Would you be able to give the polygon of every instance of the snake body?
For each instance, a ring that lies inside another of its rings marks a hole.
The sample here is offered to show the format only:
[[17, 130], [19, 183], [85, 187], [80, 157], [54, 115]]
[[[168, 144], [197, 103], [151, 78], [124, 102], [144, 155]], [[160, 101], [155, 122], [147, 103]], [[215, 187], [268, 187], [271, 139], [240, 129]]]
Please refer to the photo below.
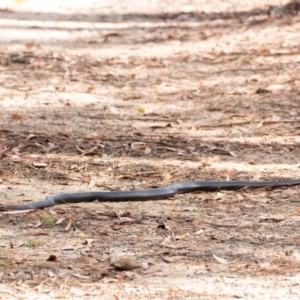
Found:
[[177, 194], [187, 193], [199, 191], [212, 192], [220, 190], [237, 190], [243, 188], [260, 188], [269, 187], [273, 189], [276, 188], [300, 185], [300, 179], [298, 180], [268, 181], [263, 182], [257, 181], [195, 181], [175, 183], [165, 187], [130, 191], [108, 191], [76, 192], [57, 194], [48, 196], [46, 199], [28, 204], [24, 205], [1, 206], [0, 210], [18, 210], [41, 209], [61, 204], [77, 203], [86, 202], [90, 202], [97, 200], [102, 202], [140, 201], [159, 200], [170, 198]]

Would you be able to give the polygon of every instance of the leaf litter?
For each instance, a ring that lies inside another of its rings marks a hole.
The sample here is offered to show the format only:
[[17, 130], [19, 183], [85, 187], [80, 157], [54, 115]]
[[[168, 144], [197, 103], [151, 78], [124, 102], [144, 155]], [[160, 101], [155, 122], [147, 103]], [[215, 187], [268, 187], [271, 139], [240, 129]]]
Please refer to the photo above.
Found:
[[[40, 38], [40, 32], [52, 23], [40, 23], [37, 16], [28, 32], [34, 33], [29, 39], [23, 31], [12, 35], [14, 42], [2, 37], [0, 65], [3, 76], [0, 99], [1, 119], [0, 143], [2, 204], [21, 203], [43, 199], [51, 193], [84, 190], [129, 190], [162, 186], [179, 181], [248, 179], [271, 180], [299, 177], [299, 119], [298, 88], [299, 51], [295, 41], [299, 40], [299, 8], [296, 4], [279, 6], [274, 2], [253, 1], [244, 4], [243, 10], [233, 1], [182, 4], [163, 1], [153, 8], [147, 1], [112, 4], [106, 0], [108, 14], [99, 15], [97, 21], [93, 21], [95, 8], [89, 2], [79, 8], [73, 3], [74, 16], [65, 14], [55, 7], [62, 18], [59, 31], [47, 31], [49, 40]], [[297, 228], [299, 221], [299, 187], [274, 191], [268, 190], [185, 194], [169, 200], [131, 203], [91, 203], [67, 205], [39, 211], [0, 212], [1, 229], [1, 283], [11, 287], [15, 296], [34, 293], [64, 297], [93, 297], [100, 294], [120, 299], [139, 294], [139, 299], [150, 297], [167, 298], [173, 293], [192, 299], [202, 296], [212, 300], [225, 293], [230, 297], [253, 298], [271, 296], [280, 299], [299, 292], [294, 287], [299, 269]], [[10, 14], [18, 25], [18, 14], [22, 13], [26, 24], [31, 0], [26, 0], [24, 12], [17, 2], [9, 8], [1, 6], [1, 14]], [[94, 28], [68, 30], [66, 24], [87, 27], [92, 19]], [[221, 280], [227, 280], [233, 292], [229, 292], [222, 285]], [[85, 23], [74, 19], [79, 12]], [[67, 33], [70, 39], [62, 39], [60, 32]], [[247, 289], [251, 284], [257, 288], [252, 292]], [[133, 6], [143, 14], [132, 13]], [[115, 22], [116, 14], [123, 22]], [[168, 285], [164, 284], [164, 277], [168, 278]]]

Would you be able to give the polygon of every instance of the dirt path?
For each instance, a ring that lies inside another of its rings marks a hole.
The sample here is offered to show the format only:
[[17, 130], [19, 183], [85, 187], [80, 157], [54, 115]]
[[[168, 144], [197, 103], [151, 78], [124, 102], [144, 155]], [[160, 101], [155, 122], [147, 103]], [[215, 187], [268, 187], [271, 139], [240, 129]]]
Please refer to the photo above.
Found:
[[[42, 199], [52, 193], [87, 190], [126, 190], [168, 185], [174, 182], [192, 180], [269, 180], [300, 178], [300, 119], [299, 94], [300, 72], [300, 17], [278, 5], [278, 1], [249, 1], [240, 8], [240, 1], [145, 1], [77, 1], [28, 1], [1, 1], [0, 8], [0, 174], [1, 204], [26, 203]], [[93, 203], [61, 206], [45, 210], [16, 213], [0, 212], [0, 299], [281, 299], [299, 299], [300, 238], [297, 230], [300, 220], [299, 187], [275, 190], [206, 193], [179, 195], [172, 200], [129, 203]]]

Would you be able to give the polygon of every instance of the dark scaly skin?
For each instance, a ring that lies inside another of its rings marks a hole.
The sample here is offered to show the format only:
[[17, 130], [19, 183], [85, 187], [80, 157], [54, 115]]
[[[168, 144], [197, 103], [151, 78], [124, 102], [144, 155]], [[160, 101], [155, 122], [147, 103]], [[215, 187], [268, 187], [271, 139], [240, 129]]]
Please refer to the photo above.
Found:
[[268, 181], [263, 182], [255, 181], [195, 181], [178, 183], [172, 184], [166, 187], [131, 191], [107, 191], [77, 192], [65, 193], [48, 196], [45, 200], [39, 201], [24, 205], [0, 206], [0, 211], [9, 210], [17, 210], [40, 209], [57, 205], [62, 204], [89, 202], [96, 200], [103, 202], [139, 201], [159, 200], [166, 199], [178, 194], [200, 191], [212, 192], [220, 190], [237, 190], [243, 188], [260, 188], [269, 187], [273, 189], [277, 188], [300, 185], [300, 179], [298, 180]]

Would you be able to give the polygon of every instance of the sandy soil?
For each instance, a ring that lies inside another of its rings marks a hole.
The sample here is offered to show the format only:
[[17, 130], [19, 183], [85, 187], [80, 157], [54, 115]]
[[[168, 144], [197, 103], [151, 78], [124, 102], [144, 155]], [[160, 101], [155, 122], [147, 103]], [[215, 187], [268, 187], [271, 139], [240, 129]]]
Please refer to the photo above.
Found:
[[[235, 1], [182, 0], [176, 1], [74, 1], [2, 1], [0, 5], [0, 174], [1, 204], [25, 203], [43, 199], [51, 193], [88, 190], [127, 190], [163, 186], [176, 182], [194, 180], [272, 180], [300, 178], [300, 113], [299, 100], [300, 68], [300, 19], [295, 7], [286, 6], [284, 1]], [[268, 190], [185, 194], [163, 201], [64, 205], [38, 211], [0, 212], [0, 299], [287, 299], [299, 299], [300, 239], [296, 229], [300, 223], [299, 186], [272, 191]]]

